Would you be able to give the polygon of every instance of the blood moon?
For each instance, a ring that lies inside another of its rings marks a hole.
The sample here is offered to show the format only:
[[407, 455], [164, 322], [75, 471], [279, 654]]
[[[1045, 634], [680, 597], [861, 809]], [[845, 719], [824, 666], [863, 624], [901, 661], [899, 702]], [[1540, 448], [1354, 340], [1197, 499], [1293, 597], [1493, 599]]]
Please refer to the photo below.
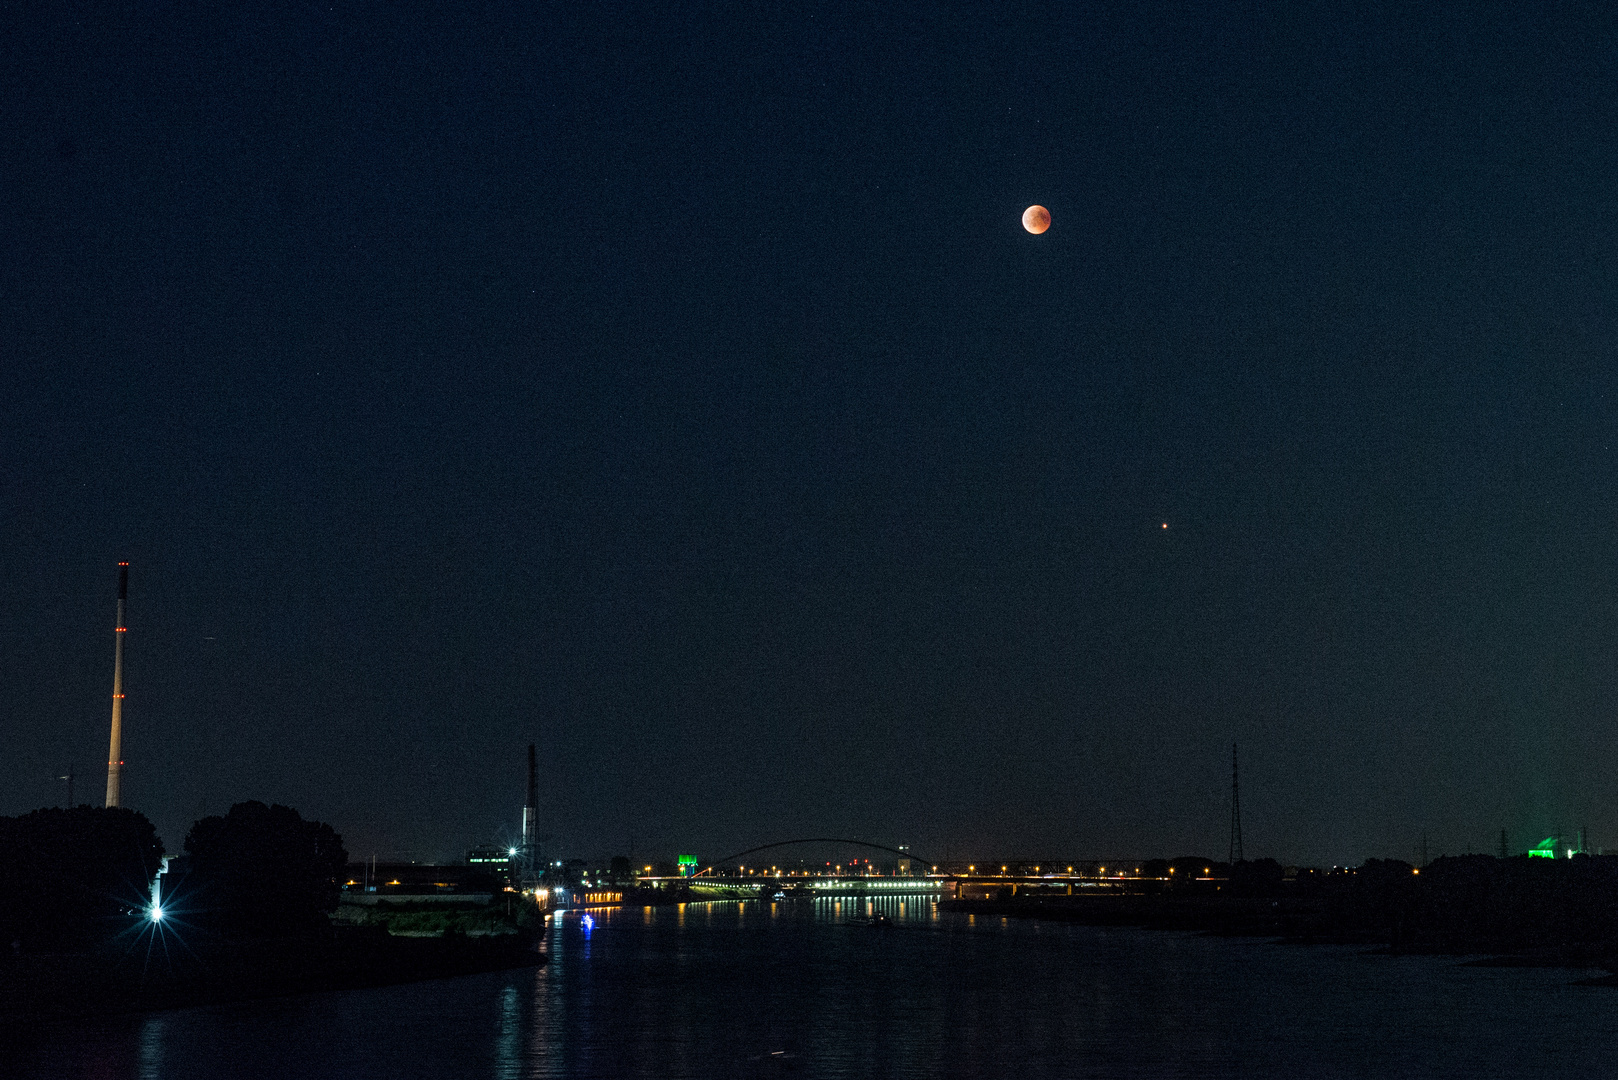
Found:
[[1038, 204], [1027, 207], [1022, 216], [1022, 225], [1029, 233], [1038, 235], [1048, 230], [1051, 224], [1051, 215], [1047, 208]]

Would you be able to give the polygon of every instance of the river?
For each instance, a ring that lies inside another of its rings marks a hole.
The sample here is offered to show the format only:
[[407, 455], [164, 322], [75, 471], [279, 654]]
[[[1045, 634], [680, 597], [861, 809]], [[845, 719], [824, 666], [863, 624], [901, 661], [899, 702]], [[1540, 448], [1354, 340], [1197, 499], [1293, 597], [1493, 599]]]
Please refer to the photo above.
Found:
[[[53, 1023], [9, 1034], [1, 1065], [28, 1077], [162, 1080], [353, 1078], [802, 1077], [1618, 1077], [1618, 990], [1576, 986], [1577, 971], [1465, 967], [1447, 958], [1393, 957], [1345, 947], [1290, 947], [1264, 941], [942, 914], [927, 897], [885, 897], [878, 901], [726, 902], [566, 915], [548, 932], [549, 967], [363, 991], [332, 993], [87, 1022]], [[858, 924], [873, 903], [893, 920], [888, 930]]]

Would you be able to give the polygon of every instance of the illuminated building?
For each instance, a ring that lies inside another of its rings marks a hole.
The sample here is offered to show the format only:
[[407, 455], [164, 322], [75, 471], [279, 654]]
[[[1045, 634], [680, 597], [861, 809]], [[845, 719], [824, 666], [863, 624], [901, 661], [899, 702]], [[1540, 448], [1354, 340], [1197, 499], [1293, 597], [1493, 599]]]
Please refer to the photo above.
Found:
[[513, 884], [513, 867], [518, 849], [488, 847], [473, 849], [467, 853], [466, 861], [469, 867], [487, 872], [503, 885]]
[[1581, 829], [1577, 840], [1559, 835], [1553, 835], [1545, 838], [1539, 845], [1528, 851], [1528, 856], [1542, 858], [1570, 858], [1575, 855], [1586, 853], [1584, 838], [1584, 830]]

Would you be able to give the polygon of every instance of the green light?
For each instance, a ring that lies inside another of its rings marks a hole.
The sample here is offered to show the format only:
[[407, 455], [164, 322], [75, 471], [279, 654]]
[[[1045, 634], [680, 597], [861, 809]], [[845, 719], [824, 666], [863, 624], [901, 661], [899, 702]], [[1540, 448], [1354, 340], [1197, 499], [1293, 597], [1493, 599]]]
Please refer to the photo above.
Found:
[[1559, 837], [1551, 836], [1542, 841], [1541, 844], [1532, 849], [1527, 853], [1530, 857], [1555, 858], [1555, 850]]

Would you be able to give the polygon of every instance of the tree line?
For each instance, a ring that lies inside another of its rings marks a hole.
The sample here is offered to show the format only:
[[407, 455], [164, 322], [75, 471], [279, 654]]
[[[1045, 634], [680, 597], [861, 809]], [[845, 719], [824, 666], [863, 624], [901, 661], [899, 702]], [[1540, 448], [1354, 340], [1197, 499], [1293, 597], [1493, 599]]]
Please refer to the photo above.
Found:
[[74, 950], [107, 945], [151, 931], [169, 928], [201, 937], [246, 938], [307, 933], [329, 927], [327, 916], [337, 908], [348, 859], [341, 837], [329, 824], [305, 819], [291, 807], [251, 801], [195, 822], [161, 880], [163, 902], [160, 917], [152, 910], [149, 885], [162, 867], [166, 847], [149, 820], [135, 810], [86, 806], [41, 809], [15, 817], [0, 817], [0, 952]]

